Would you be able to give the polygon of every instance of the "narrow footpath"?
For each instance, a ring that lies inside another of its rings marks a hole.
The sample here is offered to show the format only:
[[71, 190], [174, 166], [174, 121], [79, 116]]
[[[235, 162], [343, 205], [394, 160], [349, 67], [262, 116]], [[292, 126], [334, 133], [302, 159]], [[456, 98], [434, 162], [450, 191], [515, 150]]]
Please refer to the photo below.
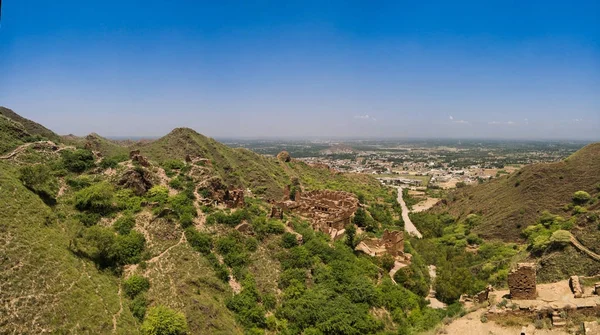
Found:
[[416, 237], [421, 238], [422, 238], [422, 235], [414, 225], [411, 220], [409, 216], [409, 210], [403, 198], [403, 191], [402, 187], [398, 186], [397, 187], [398, 193], [397, 200], [400, 204], [402, 209], [402, 217], [404, 222], [405, 228], [406, 231], [410, 234]]

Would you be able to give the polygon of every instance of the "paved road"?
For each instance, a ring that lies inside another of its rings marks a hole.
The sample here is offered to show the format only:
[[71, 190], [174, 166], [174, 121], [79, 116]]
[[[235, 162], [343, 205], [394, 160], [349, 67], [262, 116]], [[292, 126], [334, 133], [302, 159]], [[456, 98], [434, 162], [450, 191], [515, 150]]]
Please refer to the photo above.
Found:
[[402, 187], [398, 186], [397, 187], [398, 191], [398, 195], [397, 200], [401, 205], [402, 211], [402, 216], [405, 226], [405, 230], [410, 234], [419, 238], [422, 238], [422, 235], [414, 225], [410, 219], [409, 214], [409, 210], [402, 196]]

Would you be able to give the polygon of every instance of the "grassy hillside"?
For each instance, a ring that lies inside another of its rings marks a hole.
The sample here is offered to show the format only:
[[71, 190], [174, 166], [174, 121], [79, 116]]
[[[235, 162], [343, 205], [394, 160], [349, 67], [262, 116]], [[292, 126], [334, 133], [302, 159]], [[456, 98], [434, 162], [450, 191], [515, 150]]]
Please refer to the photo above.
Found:
[[23, 127], [30, 135], [35, 136], [39, 136], [52, 141], [56, 142], [60, 142], [60, 138], [57, 134], [43, 126], [35, 122], [25, 118], [19, 115], [13, 111], [7, 108], [0, 106], [0, 114], [16, 122], [20, 123]]
[[338, 190], [344, 190], [357, 193], [363, 193], [369, 198], [385, 197], [388, 192], [373, 177], [361, 175], [338, 174], [326, 169], [311, 167], [304, 163], [296, 161], [286, 162], [256, 154], [250, 150], [239, 148], [234, 149], [187, 128], [177, 128], [167, 135], [153, 142], [134, 145], [131, 149], [139, 149], [142, 154], [155, 161], [162, 162], [170, 159], [183, 160], [188, 154], [193, 157], [201, 157], [207, 159], [211, 162], [212, 168], [226, 184], [237, 187], [250, 188], [255, 194], [264, 196], [268, 198], [280, 198], [283, 194], [283, 188], [297, 178], [304, 187], [310, 189], [319, 189], [328, 188]]
[[572, 201], [573, 193], [580, 190], [592, 193], [600, 181], [600, 142], [585, 147], [563, 161], [555, 163], [530, 165], [513, 174], [499, 178], [485, 184], [458, 189], [448, 197], [447, 202], [439, 205], [431, 211], [439, 213], [448, 212], [459, 220], [465, 219], [471, 213], [479, 214], [482, 218], [481, 223], [472, 230], [484, 238], [498, 238], [507, 241], [522, 241], [521, 233], [524, 228], [535, 223], [543, 211], [547, 210], [555, 214], [564, 214], [564, 206]]
[[95, 133], [92, 133], [84, 137], [79, 137], [71, 135], [62, 136], [62, 141], [66, 144], [99, 152], [104, 157], [123, 157], [128, 156], [129, 152], [128, 147], [117, 142], [103, 137]]
[[0, 116], [0, 155], [4, 154], [12, 150], [18, 146], [24, 143], [30, 136], [29, 134], [21, 124], [13, 121], [3, 116]]

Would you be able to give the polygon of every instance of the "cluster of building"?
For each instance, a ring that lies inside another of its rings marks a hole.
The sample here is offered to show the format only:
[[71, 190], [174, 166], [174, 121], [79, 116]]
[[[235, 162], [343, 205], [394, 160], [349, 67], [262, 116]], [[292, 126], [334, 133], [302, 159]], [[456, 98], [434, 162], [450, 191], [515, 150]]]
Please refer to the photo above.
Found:
[[284, 212], [292, 212], [297, 214], [310, 220], [314, 230], [323, 232], [329, 235], [334, 239], [341, 237], [343, 235], [345, 226], [351, 223], [351, 219], [359, 204], [358, 200], [354, 194], [340, 191], [323, 190], [303, 192], [299, 190], [295, 192], [292, 200], [288, 187], [285, 193], [286, 195], [282, 201], [276, 201], [272, 202], [273, 206], [271, 217], [281, 217]]

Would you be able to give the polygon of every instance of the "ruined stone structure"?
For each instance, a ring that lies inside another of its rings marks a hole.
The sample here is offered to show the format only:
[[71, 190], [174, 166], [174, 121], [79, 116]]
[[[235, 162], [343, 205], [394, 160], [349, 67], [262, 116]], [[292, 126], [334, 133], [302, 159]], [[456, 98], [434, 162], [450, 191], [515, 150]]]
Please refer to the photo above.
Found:
[[482, 303], [488, 301], [489, 295], [489, 293], [493, 291], [493, 287], [490, 285], [488, 285], [485, 290], [482, 291], [478, 293], [474, 296], [474, 301], [478, 303]]
[[575, 298], [581, 298], [583, 295], [583, 290], [578, 276], [571, 276], [569, 279], [569, 285], [573, 293]]
[[149, 161], [143, 156], [141, 155], [139, 150], [133, 150], [135, 151], [131, 151], [129, 156], [132, 161], [135, 162], [139, 163], [140, 165], [145, 167], [149, 167], [150, 165]]
[[277, 155], [277, 159], [284, 162], [289, 162], [291, 161], [291, 157], [289, 153], [286, 151], [282, 151]]
[[[325, 190], [317, 191], [302, 192], [298, 190], [295, 195], [295, 200], [287, 200], [279, 202], [275, 202], [275, 205], [285, 211], [293, 212], [311, 220], [313, 229], [329, 234], [343, 229], [347, 224], [351, 223], [351, 218], [358, 207], [358, 201], [354, 194], [346, 192]], [[285, 194], [289, 194], [288, 188]]]
[[522, 300], [535, 300], [537, 295], [536, 288], [536, 271], [534, 263], [518, 263], [516, 269], [511, 270], [508, 276], [508, 283], [511, 299]]
[[279, 207], [275, 206], [271, 208], [271, 211], [270, 218], [283, 219], [283, 209]]
[[229, 190], [225, 191], [225, 193], [223, 197], [223, 201], [228, 208], [239, 208], [243, 207], [245, 203], [244, 196], [244, 190], [240, 189], [235, 189], [233, 190]]
[[121, 186], [132, 189], [136, 195], [140, 196], [144, 194], [157, 183], [156, 178], [146, 169], [127, 169], [121, 176], [118, 181], [118, 185]]
[[357, 250], [360, 250], [372, 256], [381, 256], [388, 254], [394, 257], [400, 256], [404, 255], [404, 231], [391, 231], [385, 230], [382, 239], [377, 239], [373, 238], [362, 241], [357, 247]]

